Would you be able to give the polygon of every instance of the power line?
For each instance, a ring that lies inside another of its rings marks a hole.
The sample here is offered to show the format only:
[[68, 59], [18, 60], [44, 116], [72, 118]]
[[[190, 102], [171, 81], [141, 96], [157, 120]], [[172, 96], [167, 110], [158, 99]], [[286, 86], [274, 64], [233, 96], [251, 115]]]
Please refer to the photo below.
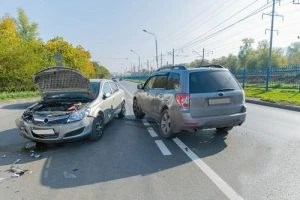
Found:
[[205, 41], [222, 32], [228, 29], [245, 20], [249, 18], [270, 7], [270, 6], [268, 3], [263, 6], [259, 8], [253, 12], [239, 20], [213, 33], [202, 38], [198, 38], [196, 41], [195, 39], [190, 42], [186, 43], [186, 44], [179, 48], [178, 49], [188, 48], [193, 46], [197, 43]]

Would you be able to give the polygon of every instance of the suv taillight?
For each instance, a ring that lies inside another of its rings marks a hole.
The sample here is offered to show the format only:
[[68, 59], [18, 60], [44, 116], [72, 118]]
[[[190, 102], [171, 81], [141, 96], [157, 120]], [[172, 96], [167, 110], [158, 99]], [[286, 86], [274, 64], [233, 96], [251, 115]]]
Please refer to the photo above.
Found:
[[181, 107], [181, 108], [185, 109], [189, 109], [189, 105], [190, 99], [189, 94], [176, 94], [176, 99], [178, 103]]

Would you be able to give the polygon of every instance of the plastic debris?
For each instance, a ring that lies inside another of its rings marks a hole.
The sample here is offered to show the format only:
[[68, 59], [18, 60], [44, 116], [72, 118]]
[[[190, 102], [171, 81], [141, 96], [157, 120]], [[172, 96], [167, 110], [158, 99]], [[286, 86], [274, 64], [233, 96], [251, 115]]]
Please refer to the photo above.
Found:
[[6, 158], [6, 154], [5, 154], [1, 156], [3, 157], [1, 158]]
[[36, 142], [30, 141], [31, 142], [27, 142], [25, 145], [25, 149], [29, 149], [27, 150], [32, 149], [36, 147]]
[[15, 173], [10, 176], [13, 178], [17, 178], [21, 175]]
[[16, 164], [20, 162], [21, 160], [22, 159], [18, 159], [14, 162], [12, 163], [15, 164]]
[[20, 176], [24, 174], [26, 172], [30, 170], [25, 169], [25, 170], [15, 166], [11, 166], [9, 170], [8, 171], [18, 175]]
[[34, 157], [35, 155], [36, 154], [32, 153], [31, 152], [30, 157]]
[[36, 152], [33, 150], [28, 151], [31, 153], [32, 153]]
[[76, 175], [68, 172], [64, 171], [63, 174], [66, 179], [75, 179], [78, 177]]
[[33, 158], [40, 158], [41, 155], [37, 154], [33, 156], [35, 157]]

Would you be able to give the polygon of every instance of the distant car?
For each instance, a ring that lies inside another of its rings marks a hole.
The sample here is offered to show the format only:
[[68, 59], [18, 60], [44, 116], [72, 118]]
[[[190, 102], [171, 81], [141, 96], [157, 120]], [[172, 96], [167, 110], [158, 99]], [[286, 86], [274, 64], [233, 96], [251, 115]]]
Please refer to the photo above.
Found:
[[210, 65], [197, 68], [190, 68], [188, 69], [183, 66], [178, 66], [167, 68], [159, 69], [144, 83], [137, 86], [138, 91], [134, 94], [133, 103], [133, 109], [135, 118], [142, 119], [146, 114], [156, 120], [160, 125], [161, 135], [166, 138], [172, 138], [178, 133], [184, 130], [189, 131], [197, 131], [198, 129], [215, 128], [220, 132], [229, 131], [235, 126], [241, 125], [246, 120], [246, 111], [244, 91], [235, 78], [228, 70], [221, 66], [217, 65]]
[[114, 77], [113, 76], [112, 81], [117, 82], [117, 79]]
[[22, 136], [31, 140], [43, 143], [53, 143], [83, 138], [87, 137], [91, 140], [99, 140], [103, 134], [104, 125], [114, 118], [117, 114], [120, 118], [124, 117], [126, 111], [125, 106], [125, 100], [124, 91], [119, 88], [118, 85], [110, 80], [100, 79], [89, 80], [76, 70], [68, 68], [56, 67], [46, 69], [34, 75], [34, 81], [40, 91], [42, 97], [41, 101], [29, 107], [16, 122], [19, 131]]

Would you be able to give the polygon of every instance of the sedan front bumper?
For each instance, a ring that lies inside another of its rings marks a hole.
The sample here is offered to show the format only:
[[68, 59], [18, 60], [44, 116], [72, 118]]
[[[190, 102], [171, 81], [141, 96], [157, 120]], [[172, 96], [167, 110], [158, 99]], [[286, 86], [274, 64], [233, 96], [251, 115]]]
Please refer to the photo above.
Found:
[[45, 125], [36, 125], [30, 122], [26, 122], [21, 118], [16, 119], [16, 124], [19, 130], [20, 135], [28, 139], [39, 142], [48, 143], [56, 143], [83, 138], [89, 135], [92, 131], [92, 123], [94, 118], [89, 116], [87, 116], [82, 120], [75, 122], [63, 124], [58, 124], [49, 126]]

